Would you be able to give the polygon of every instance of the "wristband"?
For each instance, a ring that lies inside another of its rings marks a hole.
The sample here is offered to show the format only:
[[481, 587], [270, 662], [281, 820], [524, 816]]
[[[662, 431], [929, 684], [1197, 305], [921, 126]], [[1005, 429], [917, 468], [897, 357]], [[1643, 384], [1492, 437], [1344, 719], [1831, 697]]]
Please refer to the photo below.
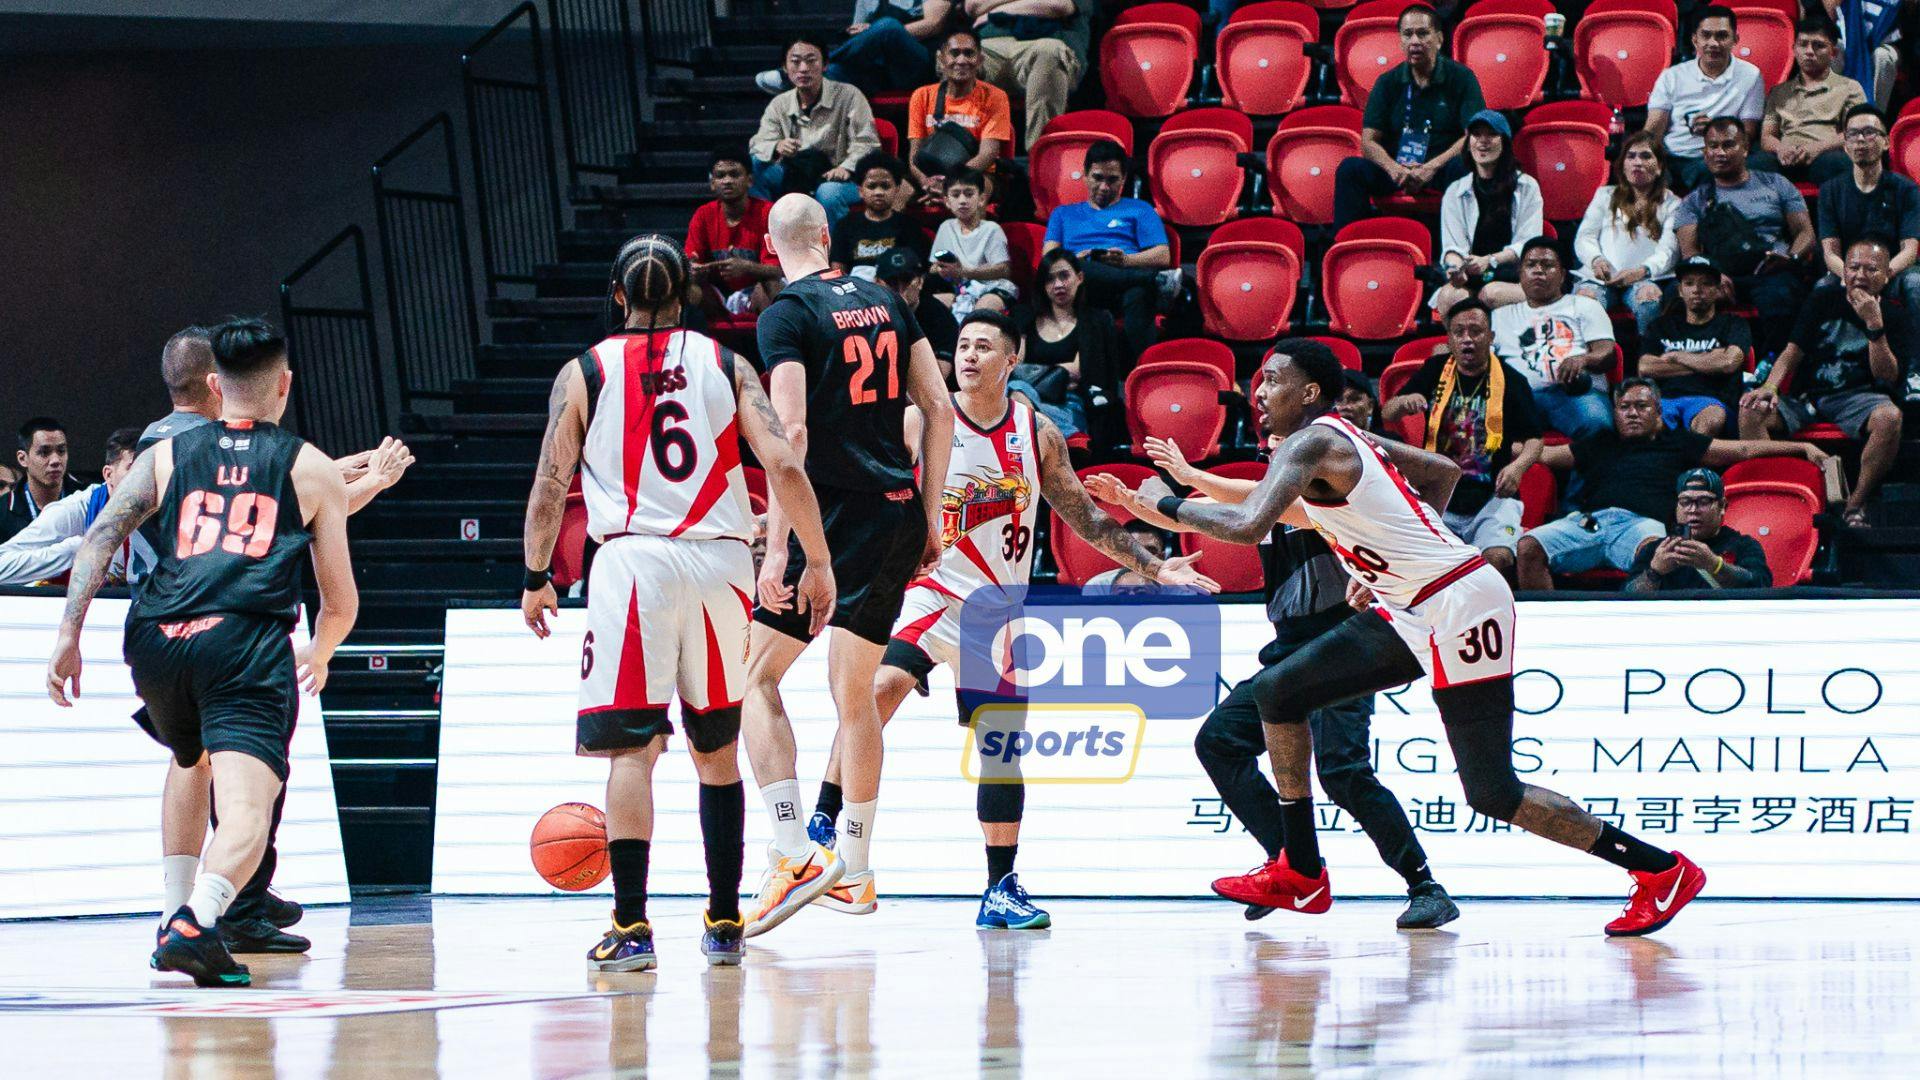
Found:
[[1869, 342], [1874, 342], [1885, 338], [1887, 332], [1887, 328], [1885, 324], [1877, 330], [1869, 330], [1864, 333]]
[[1170, 520], [1178, 522], [1178, 511], [1180, 507], [1187, 500], [1175, 495], [1168, 495], [1160, 498], [1155, 506], [1159, 513]]
[[552, 575], [550, 569], [543, 569], [539, 570], [527, 569], [524, 574], [523, 583], [523, 591], [532, 592], [544, 588], [550, 583]]
[[1723, 556], [1716, 556], [1716, 565], [1711, 574], [1717, 576], [1723, 572], [1726, 567], [1726, 562]]

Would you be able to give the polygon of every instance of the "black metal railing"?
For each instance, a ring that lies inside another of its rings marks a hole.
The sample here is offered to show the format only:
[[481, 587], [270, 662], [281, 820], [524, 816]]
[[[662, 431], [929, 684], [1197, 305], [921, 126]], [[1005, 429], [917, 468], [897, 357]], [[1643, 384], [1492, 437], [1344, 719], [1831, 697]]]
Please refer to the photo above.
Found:
[[[297, 374], [292, 397], [295, 425], [302, 436], [334, 456], [374, 447], [389, 428], [364, 236], [359, 226], [350, 224], [279, 283], [282, 321], [289, 341], [290, 362]], [[332, 258], [351, 244], [350, 277], [342, 273], [342, 261]], [[335, 303], [302, 302], [316, 290], [321, 296], [345, 298]], [[317, 281], [302, 283], [325, 264], [329, 272]]]
[[[479, 336], [466, 225], [452, 121], [444, 111], [417, 128], [371, 167], [394, 358], [403, 410], [411, 410], [414, 397], [447, 397], [455, 380], [473, 376], [475, 350]], [[444, 173], [409, 152], [436, 134], [444, 147]]]
[[663, 75], [683, 72], [690, 77], [713, 43], [712, 27], [714, 0], [640, 0], [644, 30], [644, 52], [649, 87], [655, 87]]
[[629, 0], [548, 0], [560, 109], [570, 183], [578, 183], [580, 173], [619, 173], [622, 157], [636, 151], [641, 98]]
[[480, 234], [480, 244], [488, 297], [497, 295], [500, 284], [533, 284], [537, 266], [557, 260], [558, 233], [562, 224], [539, 15], [535, 3], [526, 0], [471, 45], [461, 57]]

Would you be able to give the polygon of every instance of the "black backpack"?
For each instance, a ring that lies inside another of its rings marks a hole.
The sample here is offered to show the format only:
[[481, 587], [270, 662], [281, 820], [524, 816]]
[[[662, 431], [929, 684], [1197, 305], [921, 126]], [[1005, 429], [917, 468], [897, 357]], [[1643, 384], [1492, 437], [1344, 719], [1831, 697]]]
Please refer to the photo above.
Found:
[[1752, 275], [1773, 247], [1760, 233], [1756, 225], [1735, 207], [1717, 199], [1717, 181], [1710, 177], [1705, 183], [1705, 206], [1701, 216], [1698, 235], [1702, 251], [1713, 258], [1725, 274], [1735, 277]]

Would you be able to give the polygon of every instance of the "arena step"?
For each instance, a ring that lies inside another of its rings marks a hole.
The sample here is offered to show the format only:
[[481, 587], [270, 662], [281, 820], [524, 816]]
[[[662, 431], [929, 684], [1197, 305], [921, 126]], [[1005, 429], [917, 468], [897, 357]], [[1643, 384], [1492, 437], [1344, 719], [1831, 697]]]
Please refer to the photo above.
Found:
[[396, 500], [387, 505], [375, 504], [355, 517], [355, 540], [410, 539], [463, 540], [470, 535], [476, 539], [519, 539], [525, 514], [527, 485], [523, 482], [517, 497]]
[[432, 855], [433, 815], [431, 805], [380, 805], [340, 806], [340, 823], [349, 879], [357, 889], [370, 888], [386, 891], [424, 890], [429, 886]]
[[677, 203], [692, 207], [712, 199], [712, 193], [706, 181], [693, 182], [652, 182], [613, 184], [585, 184], [573, 186], [569, 196], [576, 205], [600, 204], [614, 206]]
[[[330, 754], [337, 768], [342, 762], [405, 761], [433, 758], [437, 754], [440, 713], [437, 706], [426, 708], [396, 707], [327, 710], [326, 717]], [[350, 768], [366, 768], [371, 766], [351, 764]]]
[[424, 414], [407, 414], [403, 419], [403, 427], [410, 430], [456, 435], [524, 434], [539, 435], [545, 431], [546, 416], [543, 412]]
[[646, 232], [683, 238], [693, 210], [699, 204], [694, 201], [679, 201], [668, 203], [637, 205], [612, 205], [600, 203], [581, 204], [575, 207], [575, 223], [582, 228], [602, 229], [626, 232], [626, 237]]
[[604, 299], [607, 290], [612, 254], [605, 260], [585, 260], [543, 264], [535, 268], [535, 288], [538, 298], [588, 296]]
[[553, 377], [501, 377], [459, 380], [452, 385], [453, 401], [457, 412], [532, 412], [545, 415], [553, 385]]

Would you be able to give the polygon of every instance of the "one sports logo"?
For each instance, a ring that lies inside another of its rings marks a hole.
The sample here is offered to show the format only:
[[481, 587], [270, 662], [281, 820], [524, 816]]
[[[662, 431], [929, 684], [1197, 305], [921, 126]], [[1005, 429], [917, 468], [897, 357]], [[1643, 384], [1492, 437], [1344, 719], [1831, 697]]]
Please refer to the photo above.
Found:
[[1014, 783], [1031, 784], [1106, 784], [1123, 782], [1134, 776], [1143, 744], [1146, 716], [1137, 707], [1094, 705], [1031, 705], [1002, 701], [980, 705], [971, 712], [968, 739], [962, 755], [962, 774], [968, 781], [984, 784]]

